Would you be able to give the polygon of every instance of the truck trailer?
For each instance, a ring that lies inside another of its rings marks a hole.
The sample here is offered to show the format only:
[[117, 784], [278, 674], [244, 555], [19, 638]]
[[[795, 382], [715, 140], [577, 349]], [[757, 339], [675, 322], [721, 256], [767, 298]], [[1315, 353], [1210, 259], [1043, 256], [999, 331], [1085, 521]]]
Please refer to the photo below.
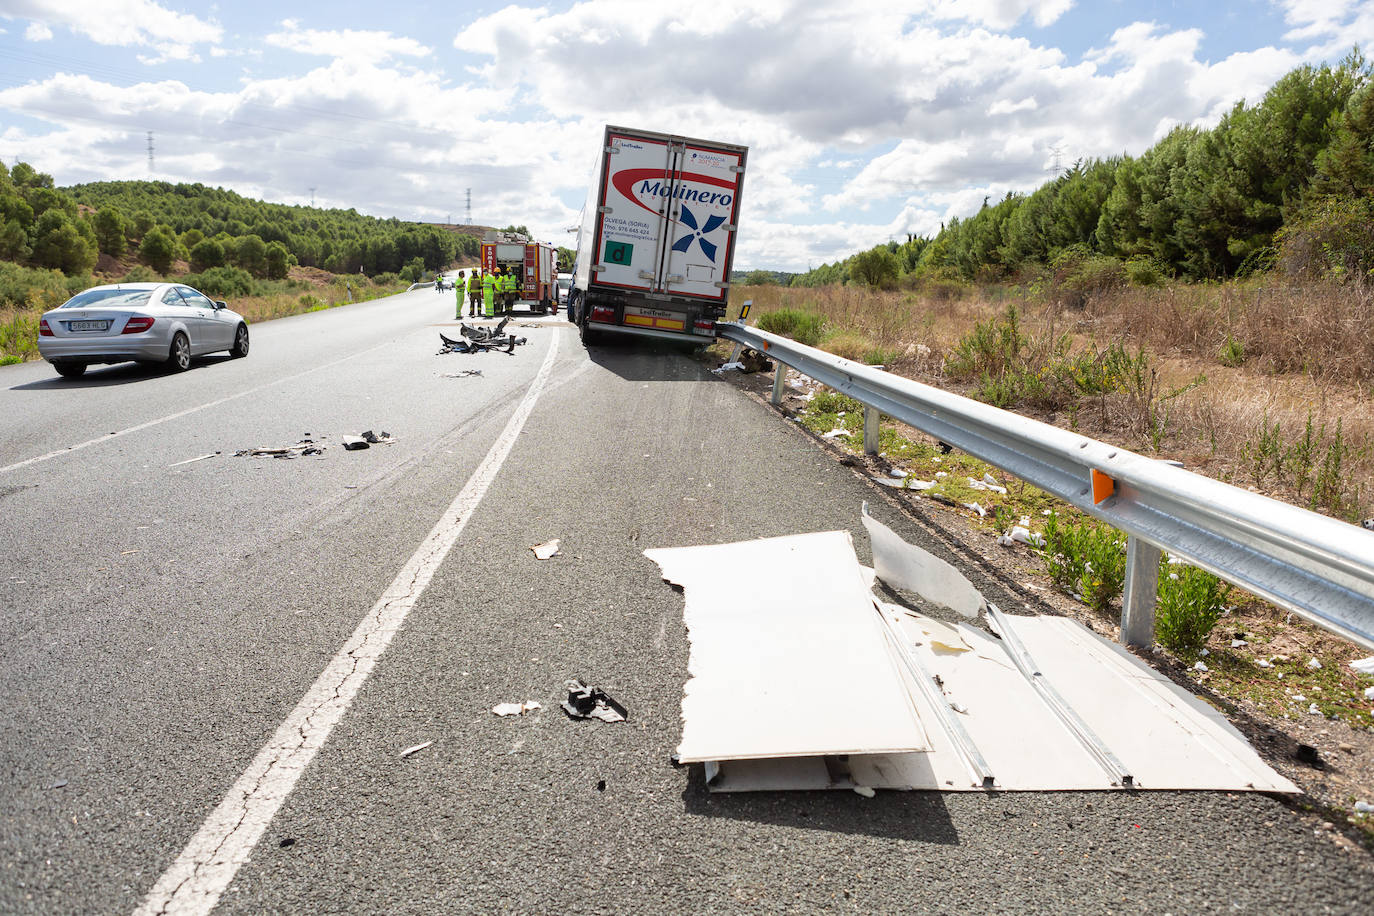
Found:
[[591, 343], [603, 335], [634, 335], [676, 340], [714, 337], [716, 320], [725, 316], [748, 147], [607, 125], [582, 214], [568, 315], [580, 327], [584, 343]]
[[[504, 274], [514, 273], [517, 278], [516, 300], [530, 303], [532, 310], [542, 315], [557, 307], [558, 295], [556, 280], [557, 255], [553, 246], [547, 243], [533, 242], [521, 235], [498, 231], [489, 231], [484, 237], [481, 247], [481, 265], [484, 272], [491, 273], [499, 266]], [[504, 307], [510, 309], [511, 303]]]

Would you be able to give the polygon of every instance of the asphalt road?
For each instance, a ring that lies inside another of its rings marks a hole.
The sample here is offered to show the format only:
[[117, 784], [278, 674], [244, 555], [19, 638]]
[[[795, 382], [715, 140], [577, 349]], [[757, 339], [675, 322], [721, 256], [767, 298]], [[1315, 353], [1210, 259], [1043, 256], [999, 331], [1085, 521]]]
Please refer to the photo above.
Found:
[[[452, 300], [422, 292], [255, 326], [248, 359], [207, 358], [180, 376], [134, 367], [94, 368], [79, 382], [62, 381], [43, 363], [0, 368], [0, 830], [0, 913], [132, 913], [140, 907], [390, 586], [485, 467], [491, 479], [390, 643], [309, 763], [297, 771], [215, 912], [1045, 912], [1369, 912], [1374, 897], [1370, 856], [1344, 851], [1274, 797], [1225, 793], [1005, 794], [851, 793], [707, 794], [699, 768], [672, 767], [687, 656], [681, 594], [665, 584], [643, 549], [846, 528], [867, 560], [859, 503], [913, 542], [929, 538], [796, 429], [680, 353], [615, 345], [584, 351], [570, 325], [542, 319], [514, 355], [435, 355]], [[603, 686], [631, 711], [624, 725], [570, 721], [555, 707], [570, 676]], [[288, 460], [231, 457], [238, 448], [292, 444], [306, 433], [326, 437], [323, 457]], [[1022, 605], [977, 566], [936, 547], [1003, 607]], [[396, 444], [345, 453], [337, 437], [370, 429], [393, 433]], [[495, 471], [489, 454], [534, 392], [539, 398]], [[492, 705], [534, 699], [545, 708], [514, 720], [492, 716]], [[541, 563], [527, 547], [557, 537], [563, 553]], [[845, 690], [816, 672], [816, 690]]]

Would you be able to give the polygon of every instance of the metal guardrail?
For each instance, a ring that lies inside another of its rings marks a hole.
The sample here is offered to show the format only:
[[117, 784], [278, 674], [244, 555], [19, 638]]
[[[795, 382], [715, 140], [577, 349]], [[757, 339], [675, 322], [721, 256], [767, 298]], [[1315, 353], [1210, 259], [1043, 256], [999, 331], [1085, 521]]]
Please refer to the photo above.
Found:
[[[1356, 643], [1374, 649], [1374, 532], [1184, 470], [1175, 466], [870, 367], [741, 324], [718, 323], [718, 336], [758, 351], [866, 405], [865, 448], [875, 453], [878, 414], [889, 415], [1026, 481], [1128, 534], [1126, 592], [1123, 599], [1122, 642], [1132, 645], [1152, 644], [1156, 577], [1161, 549]], [[781, 366], [775, 378], [774, 403], [780, 403], [786, 371]]]

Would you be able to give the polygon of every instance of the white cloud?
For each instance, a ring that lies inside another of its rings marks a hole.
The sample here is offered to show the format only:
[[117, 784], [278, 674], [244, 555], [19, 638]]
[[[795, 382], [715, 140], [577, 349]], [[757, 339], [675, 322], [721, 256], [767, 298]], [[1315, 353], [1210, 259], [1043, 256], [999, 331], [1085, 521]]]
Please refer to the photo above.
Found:
[[40, 22], [31, 22], [27, 27], [25, 31], [25, 39], [32, 42], [39, 42], [53, 39], [53, 32], [49, 27]]
[[962, 20], [997, 29], [1007, 29], [1015, 25], [1024, 18], [1028, 18], [1037, 26], [1044, 27], [1054, 23], [1073, 7], [1075, 0], [932, 0], [929, 11], [937, 19]]
[[1015, 102], [1005, 99], [998, 99], [987, 109], [987, 113], [991, 116], [1006, 114], [1012, 114], [1022, 111], [1034, 111], [1038, 106], [1036, 99], [1032, 96]]
[[302, 29], [298, 21], [289, 19], [281, 21], [282, 31], [267, 35], [264, 39], [268, 44], [305, 54], [347, 58], [375, 62], [399, 56], [424, 57], [431, 55], [431, 48], [413, 39], [395, 36], [388, 32], [380, 31]]
[[109, 45], [148, 45], [166, 40], [186, 44], [218, 41], [223, 33], [221, 28], [194, 15], [175, 12], [152, 0], [6, 0], [5, 8], [0, 15], [7, 19], [24, 18], [48, 26], [61, 25], [100, 44]]
[[1357, 44], [1367, 48], [1374, 40], [1374, 4], [1357, 0], [1277, 0], [1277, 4], [1284, 12], [1285, 23], [1292, 27], [1283, 37], [1288, 42], [1314, 42], [1304, 53], [1304, 58], [1317, 60], [1343, 55]]
[[136, 54], [137, 60], [146, 65], [155, 65], [173, 61], [183, 61], [195, 63], [199, 63], [201, 59], [192, 46], [173, 44], [164, 44], [160, 46], [160, 53], [155, 55], [141, 54]]

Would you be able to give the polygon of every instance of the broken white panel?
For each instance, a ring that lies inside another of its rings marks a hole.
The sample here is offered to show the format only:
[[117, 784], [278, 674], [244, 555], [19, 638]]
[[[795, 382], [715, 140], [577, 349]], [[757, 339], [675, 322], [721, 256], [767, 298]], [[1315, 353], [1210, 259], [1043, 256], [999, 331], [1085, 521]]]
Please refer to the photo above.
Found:
[[1296, 786], [1273, 771], [1220, 712], [1144, 664], [1119, 645], [1099, 637], [1077, 622], [1065, 618], [1007, 616], [1005, 620], [1035, 659], [1040, 671], [1134, 775], [1138, 789], [1251, 789], [1259, 791], [1297, 792]]
[[[1202, 789], [1296, 793], [1297, 787], [1267, 766], [1223, 716], [1122, 649], [1068, 618], [1008, 617], [1009, 623], [1035, 659], [1036, 666], [1133, 774], [1137, 789]], [[1118, 788], [1096, 758], [1069, 731], [1017, 669], [997, 638], [967, 624], [958, 629], [970, 651], [952, 652], [935, 647], [949, 638], [943, 625], [887, 604], [882, 610], [897, 623], [954, 706], [967, 711], [958, 720], [993, 775], [995, 788], [1004, 791], [1108, 790]], [[855, 784], [890, 789], [978, 791], [952, 736], [941, 729], [932, 710], [921, 709], [932, 750], [922, 754], [851, 755], [845, 763], [844, 779], [822, 758], [790, 762], [787, 771], [771, 768], [768, 761], [724, 762], [710, 789], [721, 792], [802, 789], [846, 789]]]
[[683, 762], [724, 761], [741, 759], [923, 751], [929, 746], [909, 690], [892, 660], [848, 532], [836, 531], [722, 545], [647, 550], [644, 554], [660, 566], [664, 578], [685, 588], [684, 617], [690, 641], [689, 678], [684, 688], [682, 740], [676, 755]]
[[943, 560], [905, 541], [889, 528], [870, 516], [865, 502], [862, 507], [862, 520], [871, 542], [876, 575], [891, 587], [916, 593], [928, 601], [954, 610], [967, 617], [975, 617], [983, 610], [984, 598], [959, 571]]

